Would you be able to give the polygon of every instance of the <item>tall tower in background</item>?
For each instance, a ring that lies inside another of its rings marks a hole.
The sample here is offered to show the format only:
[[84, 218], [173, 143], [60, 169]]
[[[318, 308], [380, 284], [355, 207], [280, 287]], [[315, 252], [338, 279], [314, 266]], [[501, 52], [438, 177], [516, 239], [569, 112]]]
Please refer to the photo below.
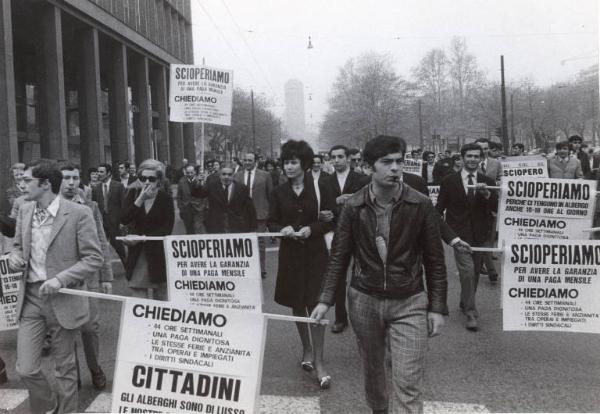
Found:
[[291, 139], [306, 139], [306, 123], [305, 116], [304, 93], [304, 86], [302, 82], [296, 79], [292, 79], [287, 81], [284, 87], [285, 97], [285, 110], [284, 119], [287, 135]]

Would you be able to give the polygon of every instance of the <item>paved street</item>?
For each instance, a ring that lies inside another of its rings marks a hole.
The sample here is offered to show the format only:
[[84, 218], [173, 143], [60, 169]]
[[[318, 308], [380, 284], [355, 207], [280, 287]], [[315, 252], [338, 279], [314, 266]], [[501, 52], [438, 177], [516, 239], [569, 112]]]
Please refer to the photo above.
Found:
[[[587, 412], [600, 411], [600, 336], [582, 334], [522, 333], [501, 332], [500, 285], [491, 285], [486, 278], [482, 278], [478, 295], [480, 314], [480, 331], [474, 334], [463, 327], [463, 316], [457, 311], [459, 288], [455, 268], [449, 260], [449, 299], [450, 315], [442, 336], [430, 340], [424, 388], [427, 412], [459, 411], [522, 412]], [[339, 335], [328, 333], [326, 337], [326, 360], [334, 382], [330, 390], [320, 391], [315, 378], [299, 368], [301, 349], [294, 324], [272, 321], [269, 324], [261, 392], [263, 412], [289, 412], [332, 413], [360, 413], [368, 411], [363, 396], [362, 376], [355, 341], [350, 329]], [[119, 305], [114, 302], [103, 301], [101, 305], [102, 318], [101, 331], [101, 364], [110, 379], [113, 373], [120, 313]], [[16, 336], [13, 331], [0, 337], [0, 354], [7, 362], [10, 381], [4, 388], [23, 388], [14, 371]], [[290, 314], [288, 310], [273, 303], [274, 278], [277, 252], [270, 249], [267, 262], [268, 276], [264, 285], [266, 312]], [[83, 411], [95, 400], [99, 393], [93, 389], [86, 369], [82, 367], [81, 411]], [[127, 290], [121, 271], [115, 283], [115, 294], [125, 294]]]

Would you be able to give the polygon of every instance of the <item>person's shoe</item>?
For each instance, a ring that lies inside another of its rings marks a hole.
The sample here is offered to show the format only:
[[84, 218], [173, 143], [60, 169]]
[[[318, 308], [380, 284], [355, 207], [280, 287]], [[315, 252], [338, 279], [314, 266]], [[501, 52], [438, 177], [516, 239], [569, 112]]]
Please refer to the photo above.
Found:
[[300, 364], [300, 365], [303, 370], [307, 372], [311, 372], [314, 370], [314, 366], [312, 361], [302, 361]]
[[498, 274], [491, 274], [491, 273], [487, 276], [489, 277], [489, 281], [492, 283], [496, 283], [498, 280]]
[[345, 321], [343, 322], [335, 322], [331, 328], [331, 332], [335, 334], [343, 332], [348, 325], [349, 324]]
[[50, 410], [45, 412], [45, 414], [57, 414], [59, 410], [58, 398], [56, 395], [55, 400], [56, 402], [54, 408]]
[[478, 328], [477, 320], [474, 315], [470, 314], [471, 315], [467, 315], [466, 329], [472, 331], [476, 331], [479, 329]]
[[3, 360], [0, 357], [0, 384], [4, 384], [4, 383], [8, 382], [8, 380], [6, 370], [6, 366]]
[[106, 377], [104, 373], [100, 367], [99, 366], [98, 371], [95, 372], [91, 371], [92, 382], [95, 389], [97, 390], [101, 390], [105, 389], [106, 385]]
[[331, 385], [331, 376], [327, 375], [318, 379], [319, 381], [319, 385], [321, 389], [329, 389]]
[[261, 277], [262, 279], [266, 279], [267, 272], [263, 271], [262, 273], [261, 271]]

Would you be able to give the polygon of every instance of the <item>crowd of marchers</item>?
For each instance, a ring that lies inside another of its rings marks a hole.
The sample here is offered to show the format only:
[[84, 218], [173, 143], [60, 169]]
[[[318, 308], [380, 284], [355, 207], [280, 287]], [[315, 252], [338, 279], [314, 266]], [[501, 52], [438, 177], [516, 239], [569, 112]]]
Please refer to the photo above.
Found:
[[[78, 389], [83, 385], [75, 346], [80, 339], [93, 386], [99, 390], [106, 388], [107, 378], [99, 363], [100, 320], [97, 300], [59, 293], [60, 288], [83, 289], [107, 294], [112, 292], [113, 273], [111, 259], [114, 251], [123, 265], [130, 296], [167, 301], [166, 272], [163, 242], [118, 237], [127, 235], [164, 236], [172, 234], [177, 212], [188, 234], [272, 232], [278, 237], [259, 237], [262, 278], [266, 278], [265, 247], [268, 242], [279, 245], [274, 301], [291, 309], [292, 315], [322, 319], [331, 306], [335, 309], [330, 332], [337, 334], [352, 326], [363, 362], [366, 401], [374, 413], [422, 411], [421, 388], [427, 339], [440, 333], [447, 314], [447, 279], [442, 242], [452, 247], [461, 286], [459, 305], [467, 331], [477, 332], [480, 319], [475, 297], [481, 273], [494, 285], [500, 279], [491, 254], [472, 251], [471, 246], [487, 247], [496, 245], [496, 217], [499, 193], [495, 189], [503, 175], [501, 159], [505, 156], [524, 156], [525, 147], [517, 143], [505, 154], [501, 144], [483, 138], [462, 146], [457, 153], [408, 150], [403, 138], [380, 135], [359, 149], [338, 145], [318, 154], [304, 141], [291, 140], [282, 145], [279, 160], [265, 159], [251, 151], [230, 162], [214, 159], [197, 166], [184, 160], [181, 170], [150, 158], [136, 166], [129, 162], [103, 163], [84, 172], [73, 163], [44, 160], [11, 166], [13, 185], [5, 192], [10, 208], [0, 216], [3, 247], [13, 271], [24, 271], [20, 303], [16, 370], [29, 393], [32, 412], [78, 412]], [[554, 154], [546, 155], [549, 177], [567, 179], [596, 178], [600, 159], [587, 151], [578, 135], [556, 145]], [[328, 389], [333, 383], [324, 359], [325, 328], [319, 324], [296, 324], [302, 347], [297, 367], [314, 374], [318, 388]], [[52, 358], [58, 387], [55, 392], [41, 370], [42, 358]], [[407, 158], [422, 160], [419, 174], [402, 171]], [[428, 186], [440, 186], [436, 204], [430, 202]], [[0, 359], [0, 384], [7, 381], [5, 362]]]

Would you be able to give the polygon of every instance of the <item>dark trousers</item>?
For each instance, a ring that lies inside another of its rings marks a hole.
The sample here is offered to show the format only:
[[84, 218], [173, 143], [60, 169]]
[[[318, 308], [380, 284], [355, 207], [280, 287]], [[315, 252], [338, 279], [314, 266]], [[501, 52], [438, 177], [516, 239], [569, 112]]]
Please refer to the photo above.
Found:
[[338, 283], [335, 294], [335, 323], [348, 323], [348, 316], [346, 303], [347, 295], [347, 282], [351, 279], [353, 264], [353, 258], [350, 264], [346, 273], [346, 278]]
[[118, 230], [113, 228], [105, 223], [104, 228], [106, 236], [110, 244], [116, 251], [123, 265], [125, 265], [127, 253], [125, 247], [122, 242], [115, 239], [119, 234]]

